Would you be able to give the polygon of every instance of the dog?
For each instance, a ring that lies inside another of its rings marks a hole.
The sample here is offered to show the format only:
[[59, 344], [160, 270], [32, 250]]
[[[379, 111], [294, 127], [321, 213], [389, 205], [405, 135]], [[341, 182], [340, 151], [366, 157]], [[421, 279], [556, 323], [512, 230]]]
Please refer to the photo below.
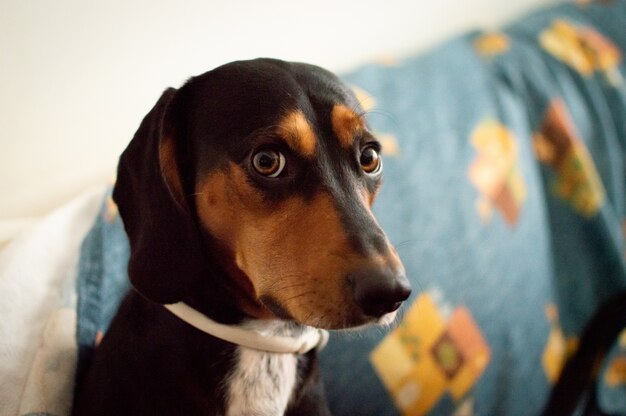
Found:
[[113, 195], [130, 241], [129, 276], [133, 289], [123, 301], [75, 393], [74, 415], [329, 415], [317, 363], [317, 350], [324, 344], [328, 331], [374, 324], [390, 324], [411, 290], [402, 262], [370, 210], [381, 183], [382, 166], [380, 143], [372, 136], [356, 97], [334, 74], [313, 65], [267, 59], [232, 62], [188, 80], [180, 89], [167, 89], [143, 121], [120, 159]]

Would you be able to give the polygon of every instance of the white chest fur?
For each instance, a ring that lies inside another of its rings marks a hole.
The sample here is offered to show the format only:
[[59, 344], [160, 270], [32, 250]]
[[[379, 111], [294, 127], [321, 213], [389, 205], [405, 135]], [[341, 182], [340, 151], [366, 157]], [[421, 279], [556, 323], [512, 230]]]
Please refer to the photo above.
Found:
[[226, 416], [282, 416], [291, 400], [297, 381], [298, 354], [304, 354], [315, 348], [323, 348], [328, 338], [327, 331], [280, 320], [247, 320], [236, 326], [230, 326], [214, 321], [183, 302], [164, 305], [172, 314], [196, 328], [211, 335], [239, 346], [235, 350], [234, 364], [229, 374], [225, 375], [223, 387], [226, 394]]
[[237, 351], [238, 355], [236, 363], [227, 382], [227, 403], [226, 416], [280, 416], [284, 414], [293, 392], [296, 383], [297, 359], [296, 354], [269, 353], [243, 347], [239, 347]]

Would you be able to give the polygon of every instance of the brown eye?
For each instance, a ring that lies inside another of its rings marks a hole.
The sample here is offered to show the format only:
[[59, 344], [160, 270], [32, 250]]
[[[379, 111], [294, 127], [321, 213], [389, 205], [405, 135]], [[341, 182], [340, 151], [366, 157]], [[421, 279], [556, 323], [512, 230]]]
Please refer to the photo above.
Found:
[[277, 151], [270, 149], [262, 150], [256, 153], [252, 157], [252, 164], [255, 170], [261, 175], [272, 178], [277, 177], [283, 170], [285, 166], [285, 158], [283, 154]]
[[377, 149], [372, 146], [366, 146], [361, 152], [359, 160], [362, 170], [368, 174], [373, 175], [379, 173], [382, 169], [382, 160]]

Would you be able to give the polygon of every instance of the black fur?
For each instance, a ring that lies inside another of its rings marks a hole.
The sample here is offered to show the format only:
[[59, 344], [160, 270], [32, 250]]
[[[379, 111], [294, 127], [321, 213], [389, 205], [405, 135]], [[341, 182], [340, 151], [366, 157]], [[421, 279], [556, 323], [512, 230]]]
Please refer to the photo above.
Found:
[[[620, 334], [626, 326], [626, 291], [614, 296], [601, 306], [587, 324], [582, 334], [579, 347], [575, 353], [567, 362], [557, 382], [553, 388], [543, 413], [546, 416], [566, 416], [575, 414], [592, 415], [598, 415], [603, 414], [597, 406], [596, 395], [596, 384], [599, 367]], [[578, 413], [581, 409], [585, 409], [582, 413]]]

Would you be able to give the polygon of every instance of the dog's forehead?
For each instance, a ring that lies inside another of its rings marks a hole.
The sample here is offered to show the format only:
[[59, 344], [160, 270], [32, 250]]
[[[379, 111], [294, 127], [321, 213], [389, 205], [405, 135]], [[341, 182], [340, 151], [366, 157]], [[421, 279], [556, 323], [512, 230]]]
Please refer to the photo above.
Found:
[[360, 113], [360, 107], [353, 93], [333, 74], [319, 67], [307, 64], [285, 62], [271, 59], [259, 59], [250, 61], [238, 61], [224, 65], [193, 79], [190, 83], [194, 90], [195, 112], [201, 111], [194, 118], [196, 123], [204, 124], [200, 119], [204, 118], [211, 126], [211, 130], [229, 130], [218, 132], [222, 134], [229, 133], [237, 137], [244, 137], [255, 131], [272, 126], [283, 125], [290, 125], [295, 128], [305, 127], [318, 128], [325, 123], [329, 125], [331, 115], [334, 108], [339, 105], [343, 109], [350, 109], [350, 113]]
[[239, 61], [226, 64], [196, 78], [189, 82], [194, 98], [192, 121], [196, 132], [208, 144], [218, 144], [241, 156], [245, 153], [247, 146], [257, 135], [270, 133], [283, 140], [292, 149], [307, 158], [315, 155], [321, 141], [334, 141], [345, 147], [352, 146], [353, 136], [366, 125], [359, 104], [352, 91], [332, 73], [313, 65], [287, 62], [269, 59], [258, 59], [250, 61]]
[[304, 98], [323, 104], [339, 102], [353, 106], [358, 105], [352, 93], [340, 80], [337, 76], [322, 68], [309, 64], [288, 62], [271, 59], [256, 59], [248, 61], [237, 61], [219, 67], [212, 71], [212, 76], [217, 76], [225, 89], [232, 90], [246, 90], [250, 98], [258, 98], [262, 100], [278, 99], [284, 104]]

